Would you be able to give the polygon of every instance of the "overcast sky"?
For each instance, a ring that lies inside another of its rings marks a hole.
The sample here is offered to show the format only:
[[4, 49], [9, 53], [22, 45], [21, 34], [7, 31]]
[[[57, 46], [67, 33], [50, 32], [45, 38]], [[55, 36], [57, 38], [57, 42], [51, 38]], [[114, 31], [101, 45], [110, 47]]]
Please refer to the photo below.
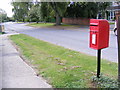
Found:
[[12, 8], [11, 3], [10, 5], [11, 0], [2, 0], [0, 3], [0, 8], [6, 11], [6, 12], [8, 16], [8, 17], [12, 17], [13, 13], [12, 12]]

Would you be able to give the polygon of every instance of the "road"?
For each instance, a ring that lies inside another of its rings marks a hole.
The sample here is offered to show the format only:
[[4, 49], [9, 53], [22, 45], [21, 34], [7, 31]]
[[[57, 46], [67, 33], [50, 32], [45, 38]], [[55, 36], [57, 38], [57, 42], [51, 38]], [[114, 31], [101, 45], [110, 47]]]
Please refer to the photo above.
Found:
[[[89, 48], [89, 27], [80, 27], [79, 29], [73, 30], [54, 29], [50, 28], [37, 28], [26, 26], [25, 25], [25, 24], [8, 23], [3, 24], [5, 25], [5, 32], [9, 33], [13, 33], [16, 32], [25, 34], [36, 38], [42, 40], [53, 43], [54, 44], [62, 46], [66, 48], [72, 49], [89, 55], [96, 56], [97, 52], [96, 50]], [[117, 37], [112, 33], [114, 32], [110, 32], [110, 41], [109, 48], [103, 49], [102, 52], [102, 58], [113, 62], [117, 62]]]

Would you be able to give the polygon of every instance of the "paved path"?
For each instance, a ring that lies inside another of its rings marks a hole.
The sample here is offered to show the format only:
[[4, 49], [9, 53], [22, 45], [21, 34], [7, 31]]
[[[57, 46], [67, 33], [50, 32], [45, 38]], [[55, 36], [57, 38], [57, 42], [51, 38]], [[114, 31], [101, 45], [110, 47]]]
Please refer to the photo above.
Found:
[[[2, 71], [1, 70], [0, 73], [2, 72], [2, 84], [2, 88], [49, 88], [52, 86], [48, 84], [47, 84], [45, 80], [41, 77], [36, 76], [36, 74], [32, 68], [28, 65], [20, 58], [19, 54], [15, 48], [10, 42], [7, 36], [8, 35], [2, 35], [4, 36], [0, 36], [0, 40], [2, 39], [2, 42], [0, 41], [0, 47], [2, 47], [2, 59], [0, 59], [0, 65], [1, 63], [2, 61], [2, 65], [1, 64], [0, 66], [2, 66]], [[0, 52], [1, 54], [1, 50], [0, 48]]]

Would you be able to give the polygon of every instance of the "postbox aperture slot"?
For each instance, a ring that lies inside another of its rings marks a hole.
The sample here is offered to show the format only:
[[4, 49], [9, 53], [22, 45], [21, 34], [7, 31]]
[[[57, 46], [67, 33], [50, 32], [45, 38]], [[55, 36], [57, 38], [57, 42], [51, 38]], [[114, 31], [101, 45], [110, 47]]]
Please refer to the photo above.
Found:
[[98, 26], [98, 23], [90, 23], [90, 26]]
[[89, 25], [92, 26], [99, 26], [97, 25]]

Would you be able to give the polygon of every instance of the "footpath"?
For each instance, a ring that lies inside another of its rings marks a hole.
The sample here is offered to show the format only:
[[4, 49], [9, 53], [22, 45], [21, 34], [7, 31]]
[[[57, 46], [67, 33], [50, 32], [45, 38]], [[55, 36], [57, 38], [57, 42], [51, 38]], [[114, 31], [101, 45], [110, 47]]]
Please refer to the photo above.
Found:
[[0, 89], [3, 88], [52, 88], [52, 86], [47, 83], [42, 77], [38, 77], [32, 68], [22, 60], [22, 57], [21, 59], [17, 50], [15, 48], [11, 43], [8, 37], [11, 34], [3, 34], [5, 35], [0, 35]]

